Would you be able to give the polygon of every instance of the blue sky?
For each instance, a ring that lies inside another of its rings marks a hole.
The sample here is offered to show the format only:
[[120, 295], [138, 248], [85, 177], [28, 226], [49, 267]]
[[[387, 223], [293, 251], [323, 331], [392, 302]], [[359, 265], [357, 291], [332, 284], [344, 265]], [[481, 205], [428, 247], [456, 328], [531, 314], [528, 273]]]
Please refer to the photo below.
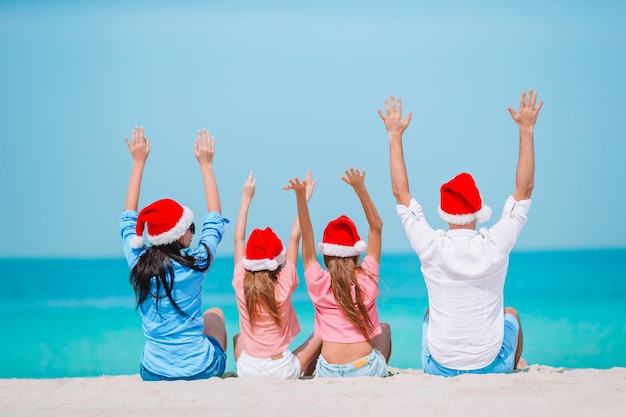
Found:
[[[319, 184], [310, 204], [317, 242], [326, 223], [341, 214], [352, 216], [363, 235], [367, 226], [357, 198], [339, 178], [350, 165], [366, 170], [366, 182], [385, 223], [383, 247], [386, 252], [411, 251], [398, 221], [390, 185], [387, 137], [376, 111], [390, 94], [403, 97], [404, 108], [414, 116], [404, 138], [411, 193], [421, 202], [433, 227], [446, 227], [436, 214], [440, 184], [462, 171], [472, 172], [486, 202], [494, 209], [493, 224], [507, 196], [513, 192], [519, 133], [505, 107], [517, 107], [521, 91], [534, 88], [545, 101], [535, 130], [536, 184], [529, 220], [518, 241], [517, 250], [626, 247], [625, 138], [626, 4], [616, 1], [582, 2], [471, 2], [286, 2], [77, 2], [1, 1], [0, 6], [0, 173], [2, 188], [0, 257], [49, 256], [78, 257], [122, 257], [118, 226], [131, 165], [124, 139], [135, 125], [144, 125], [152, 150], [144, 176], [140, 206], [168, 196], [190, 207], [200, 219], [205, 208], [201, 177], [192, 151], [197, 129], [209, 128], [217, 143], [215, 166], [224, 215], [235, 221], [242, 185], [251, 169], [258, 180], [248, 228], [271, 226], [286, 240], [295, 211], [294, 193], [281, 190], [287, 179], [311, 169]], [[232, 223], [219, 250], [222, 255], [232, 254]]]

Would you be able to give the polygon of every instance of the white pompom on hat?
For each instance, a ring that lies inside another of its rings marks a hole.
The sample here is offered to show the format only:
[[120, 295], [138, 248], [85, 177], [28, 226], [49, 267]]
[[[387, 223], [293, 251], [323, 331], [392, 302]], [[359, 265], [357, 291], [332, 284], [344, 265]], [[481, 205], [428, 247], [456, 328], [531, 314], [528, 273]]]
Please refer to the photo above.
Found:
[[171, 199], [161, 199], [147, 206], [139, 212], [136, 227], [136, 236], [131, 238], [130, 245], [134, 248], [140, 248], [144, 246], [144, 240], [143, 236], [145, 228], [147, 234], [147, 239], [149, 243], [155, 246], [166, 245], [174, 242], [183, 236], [193, 222], [194, 218], [192, 211], [188, 208], [179, 204], [175, 201]]
[[344, 257], [351, 257], [359, 255], [367, 249], [367, 243], [362, 240], [358, 234], [355, 224], [349, 217], [343, 215], [328, 223], [324, 231], [322, 242], [318, 246], [318, 251], [322, 254], [327, 256]]
[[262, 229], [254, 229], [250, 235], [247, 242], [245, 255], [241, 262], [243, 267], [247, 270], [252, 272], [256, 272], [265, 270], [274, 271], [285, 262], [285, 255], [286, 251], [281, 241], [271, 228], [269, 227]]
[[475, 219], [482, 223], [488, 221], [492, 212], [490, 207], [484, 205], [478, 189], [472, 176], [467, 173], [461, 173], [449, 181], [442, 185], [440, 191], [441, 195], [439, 211], [439, 216], [446, 222], [457, 225], [463, 225], [471, 223]]

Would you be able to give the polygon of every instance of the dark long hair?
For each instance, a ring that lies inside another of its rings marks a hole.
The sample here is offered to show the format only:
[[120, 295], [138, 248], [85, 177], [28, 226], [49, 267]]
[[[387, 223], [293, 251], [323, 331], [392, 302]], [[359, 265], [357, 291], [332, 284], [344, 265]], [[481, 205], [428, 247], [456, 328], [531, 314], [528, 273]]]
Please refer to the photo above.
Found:
[[[188, 316], [178, 305], [172, 297], [172, 293], [175, 283], [175, 276], [172, 264], [172, 259], [186, 267], [198, 271], [203, 272], [207, 270], [212, 262], [211, 254], [207, 246], [203, 242], [202, 245], [206, 248], [209, 258], [207, 265], [204, 267], [200, 267], [195, 264], [196, 259], [186, 254], [181, 254], [181, 246], [178, 240], [166, 245], [150, 246], [144, 254], [139, 259], [137, 263], [131, 271], [129, 281], [133, 288], [135, 293], [136, 302], [135, 311], [144, 301], [150, 297], [154, 298], [157, 312], [159, 309], [159, 301], [166, 297], [178, 312], [184, 316]], [[153, 276], [156, 280], [156, 289], [153, 294], [150, 290], [150, 283]], [[160, 295], [162, 288], [166, 295]]]

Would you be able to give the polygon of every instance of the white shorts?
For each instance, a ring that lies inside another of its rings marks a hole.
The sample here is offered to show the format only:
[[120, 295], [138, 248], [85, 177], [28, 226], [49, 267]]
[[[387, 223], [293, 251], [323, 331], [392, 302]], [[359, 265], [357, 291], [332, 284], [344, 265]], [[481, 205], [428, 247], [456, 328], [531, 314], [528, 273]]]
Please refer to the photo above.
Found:
[[300, 363], [295, 355], [289, 350], [285, 350], [282, 354], [279, 354], [280, 358], [257, 358], [249, 355], [243, 350], [236, 363], [237, 373], [238, 377], [255, 376], [267, 376], [286, 379], [299, 379], [301, 371]]

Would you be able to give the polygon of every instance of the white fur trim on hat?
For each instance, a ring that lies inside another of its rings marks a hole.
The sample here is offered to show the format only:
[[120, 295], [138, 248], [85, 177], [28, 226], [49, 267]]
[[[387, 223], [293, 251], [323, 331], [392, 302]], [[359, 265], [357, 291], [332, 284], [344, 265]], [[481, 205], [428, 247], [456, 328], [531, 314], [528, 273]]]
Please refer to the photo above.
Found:
[[192, 212], [187, 206], [182, 206], [183, 210], [182, 216], [175, 226], [166, 232], [154, 236], [147, 233], [147, 239], [151, 244], [156, 246], [170, 244], [182, 237], [194, 221], [194, 217]]
[[243, 267], [247, 270], [252, 272], [256, 272], [265, 270], [274, 271], [281, 265], [285, 262], [286, 257], [285, 256], [286, 250], [283, 248], [282, 252], [273, 259], [265, 258], [266, 259], [251, 260], [243, 257], [241, 261]]
[[144, 240], [142, 236], [138, 236], [136, 235], [131, 238], [129, 243], [131, 248], [138, 249], [138, 248], [142, 248], [144, 245]]
[[450, 214], [445, 212], [439, 207], [438, 211], [440, 218], [448, 223], [459, 225], [465, 225], [470, 223], [475, 220], [481, 223], [488, 221], [491, 215], [492, 211], [490, 207], [484, 204], [483, 204], [480, 210], [474, 213], [456, 215]]
[[324, 243], [322, 242], [318, 244], [318, 250], [322, 255], [340, 257], [349, 257], [356, 256], [363, 252], [367, 249], [367, 243], [362, 240], [358, 240], [352, 247], [348, 246], [343, 246], [335, 244]]

